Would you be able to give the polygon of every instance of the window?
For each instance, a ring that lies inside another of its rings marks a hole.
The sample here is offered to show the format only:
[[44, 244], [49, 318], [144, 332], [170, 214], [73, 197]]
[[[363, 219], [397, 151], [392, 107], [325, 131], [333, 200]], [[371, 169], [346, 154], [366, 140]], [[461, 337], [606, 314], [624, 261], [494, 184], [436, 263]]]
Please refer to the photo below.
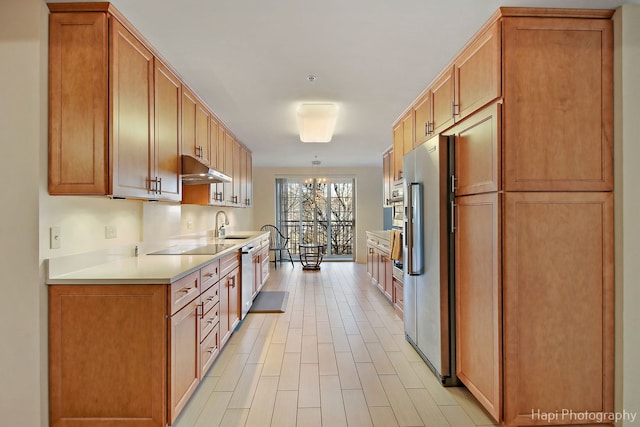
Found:
[[303, 243], [317, 242], [327, 244], [325, 259], [340, 259], [353, 260], [354, 230], [354, 179], [350, 177], [340, 178], [309, 178], [298, 177], [294, 178], [277, 178], [276, 183], [276, 222], [278, 227], [285, 236], [289, 237], [289, 248], [292, 254], [298, 254], [298, 244]]

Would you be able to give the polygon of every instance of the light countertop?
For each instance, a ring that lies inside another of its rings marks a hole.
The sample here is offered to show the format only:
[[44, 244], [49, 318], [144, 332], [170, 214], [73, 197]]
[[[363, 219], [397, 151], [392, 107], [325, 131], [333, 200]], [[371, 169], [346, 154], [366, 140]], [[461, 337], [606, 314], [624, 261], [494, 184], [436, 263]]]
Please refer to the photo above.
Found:
[[120, 254], [108, 253], [75, 255], [47, 260], [47, 276], [46, 283], [50, 285], [69, 284], [169, 284], [189, 274], [216, 259], [238, 250], [250, 242], [266, 237], [268, 233], [260, 231], [253, 232], [231, 233], [226, 238], [200, 239], [192, 241], [180, 240], [179, 244], [199, 244], [222, 243], [234, 245], [213, 255], [147, 255], [151, 252], [177, 244], [169, 242], [164, 246], [157, 246], [151, 250], [146, 250], [138, 256], [134, 256], [133, 248]]

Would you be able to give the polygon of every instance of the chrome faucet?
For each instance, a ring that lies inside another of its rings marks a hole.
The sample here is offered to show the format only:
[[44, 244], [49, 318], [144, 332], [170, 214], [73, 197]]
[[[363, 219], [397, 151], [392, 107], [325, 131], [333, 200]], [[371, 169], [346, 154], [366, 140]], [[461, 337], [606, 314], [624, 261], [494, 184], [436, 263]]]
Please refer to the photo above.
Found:
[[224, 225], [229, 225], [229, 221], [226, 214], [223, 210], [219, 210], [216, 214], [215, 219], [215, 237], [219, 237], [220, 235], [220, 228], [218, 227], [220, 214], [224, 215]]

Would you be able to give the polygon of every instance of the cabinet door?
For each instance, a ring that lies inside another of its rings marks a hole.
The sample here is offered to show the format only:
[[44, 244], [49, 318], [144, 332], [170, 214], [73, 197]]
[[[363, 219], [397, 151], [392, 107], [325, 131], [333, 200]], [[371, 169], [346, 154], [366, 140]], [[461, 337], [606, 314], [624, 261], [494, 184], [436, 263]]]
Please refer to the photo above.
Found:
[[176, 417], [184, 407], [199, 384], [200, 362], [200, 327], [198, 311], [199, 303], [198, 297], [171, 317], [169, 321], [169, 373], [170, 377], [169, 386], [169, 424], [172, 424]]
[[612, 21], [600, 19], [582, 19], [509, 18], [504, 21], [504, 116], [506, 120], [504, 129], [505, 189], [513, 191], [608, 191], [613, 189], [613, 156]]
[[457, 114], [457, 107], [454, 101], [454, 76], [453, 67], [446, 70], [434, 83], [431, 87], [431, 103], [433, 122], [433, 134], [437, 134], [454, 124], [454, 114]]
[[233, 204], [235, 195], [234, 190], [235, 190], [234, 185], [233, 179], [234, 169], [234, 151], [235, 141], [233, 137], [227, 132], [225, 132], [225, 172], [227, 175], [232, 177], [232, 182], [223, 184], [224, 190], [224, 201], [229, 204]]
[[383, 206], [389, 206], [392, 192], [393, 180], [393, 151], [392, 149], [385, 152], [383, 156]]
[[383, 280], [384, 295], [391, 301], [393, 301], [393, 284], [392, 269], [393, 263], [387, 254], [383, 254], [381, 258], [382, 268], [382, 275], [381, 280]]
[[402, 174], [404, 150], [403, 145], [404, 143], [402, 122], [399, 122], [393, 129], [393, 150], [394, 154], [393, 159], [393, 177], [394, 181], [402, 179]]
[[199, 101], [196, 108], [196, 152], [198, 157], [205, 163], [210, 165], [210, 123], [211, 115], [207, 108]]
[[501, 260], [500, 242], [501, 236], [500, 196], [497, 192], [456, 198], [457, 210], [457, 228], [455, 232], [455, 264], [456, 322], [456, 352], [457, 376], [497, 422], [501, 419], [502, 411], [502, 317]]
[[613, 412], [614, 290], [613, 245], [613, 193], [505, 193], [504, 270], [505, 422], [511, 425], [532, 425], [532, 409], [552, 413], [559, 408], [568, 408], [596, 414]]
[[412, 112], [410, 112], [402, 119], [403, 133], [403, 154], [410, 152], [413, 148], [414, 125], [413, 116]]
[[209, 156], [209, 163], [213, 169], [220, 170], [218, 155], [219, 128], [219, 124], [212, 113], [210, 116], [210, 123]]
[[501, 187], [501, 104], [494, 104], [471, 116], [452, 129], [452, 133], [455, 137], [455, 166], [456, 188], [455, 194], [458, 196], [498, 191]]
[[238, 177], [239, 185], [238, 196], [238, 203], [242, 206], [247, 206], [246, 187], [246, 170], [247, 166], [246, 159], [246, 151], [242, 145], [238, 145], [239, 168]]
[[240, 289], [239, 282], [239, 268], [235, 268], [232, 272], [228, 273], [220, 282], [220, 338], [222, 347], [227, 342], [236, 326], [239, 321], [239, 293]]
[[145, 198], [154, 193], [150, 185], [151, 169], [151, 155], [154, 142], [154, 87], [153, 83], [154, 67], [154, 56], [115, 19], [111, 19], [111, 41], [110, 80], [112, 119], [111, 117], [112, 131], [111, 135], [112, 153], [112, 194], [116, 196], [140, 197]]
[[182, 118], [181, 122], [182, 140], [182, 154], [185, 154], [197, 157], [196, 142], [196, 123], [197, 101], [195, 97], [187, 88], [183, 86], [182, 93], [182, 105], [181, 112]]
[[429, 90], [417, 103], [413, 108], [415, 132], [414, 139], [414, 148], [425, 142], [433, 133], [433, 125], [431, 105], [431, 93]]
[[[205, 337], [200, 347], [201, 355], [201, 365], [200, 378], [202, 379], [215, 361], [220, 351], [220, 341], [219, 324], [216, 324], [212, 329], [208, 336]], [[216, 306], [214, 310], [218, 310], [218, 306]]]
[[455, 62], [455, 84], [457, 109], [460, 113], [456, 120], [461, 120], [494, 100], [500, 97], [501, 93], [501, 24], [497, 22], [469, 46]]
[[151, 176], [154, 181], [156, 193], [159, 198], [165, 200], [180, 201], [182, 185], [180, 180], [181, 166], [180, 151], [181, 147], [180, 130], [181, 83], [175, 75], [156, 59], [154, 79], [155, 85], [155, 139], [153, 159], [154, 170]]
[[109, 161], [108, 140], [108, 42], [107, 18], [105, 13], [52, 13], [50, 17], [49, 32], [49, 188], [49, 194], [84, 194], [103, 195], [108, 194]]
[[374, 260], [375, 251], [372, 245], [367, 245], [367, 271], [368, 273], [371, 277], [373, 280]]
[[250, 207], [252, 204], [252, 193], [253, 189], [252, 182], [253, 177], [252, 170], [252, 153], [245, 149], [246, 162], [245, 177], [245, 204]]
[[100, 424], [130, 427], [144, 425], [163, 426], [167, 424], [167, 355], [166, 285], [105, 285], [86, 286], [82, 285], [60, 286], [49, 286], [49, 364], [50, 422], [52, 426], [68, 425], [92, 427]]

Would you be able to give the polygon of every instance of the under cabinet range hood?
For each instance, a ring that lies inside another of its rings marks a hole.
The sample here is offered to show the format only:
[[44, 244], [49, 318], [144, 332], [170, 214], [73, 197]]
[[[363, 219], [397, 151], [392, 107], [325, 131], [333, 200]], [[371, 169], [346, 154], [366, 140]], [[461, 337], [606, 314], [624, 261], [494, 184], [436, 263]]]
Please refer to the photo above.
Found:
[[203, 184], [218, 183], [231, 182], [232, 178], [225, 174], [216, 170], [212, 169], [197, 158], [193, 156], [184, 154], [181, 156], [182, 160], [182, 177], [181, 177], [183, 185], [190, 185]]

